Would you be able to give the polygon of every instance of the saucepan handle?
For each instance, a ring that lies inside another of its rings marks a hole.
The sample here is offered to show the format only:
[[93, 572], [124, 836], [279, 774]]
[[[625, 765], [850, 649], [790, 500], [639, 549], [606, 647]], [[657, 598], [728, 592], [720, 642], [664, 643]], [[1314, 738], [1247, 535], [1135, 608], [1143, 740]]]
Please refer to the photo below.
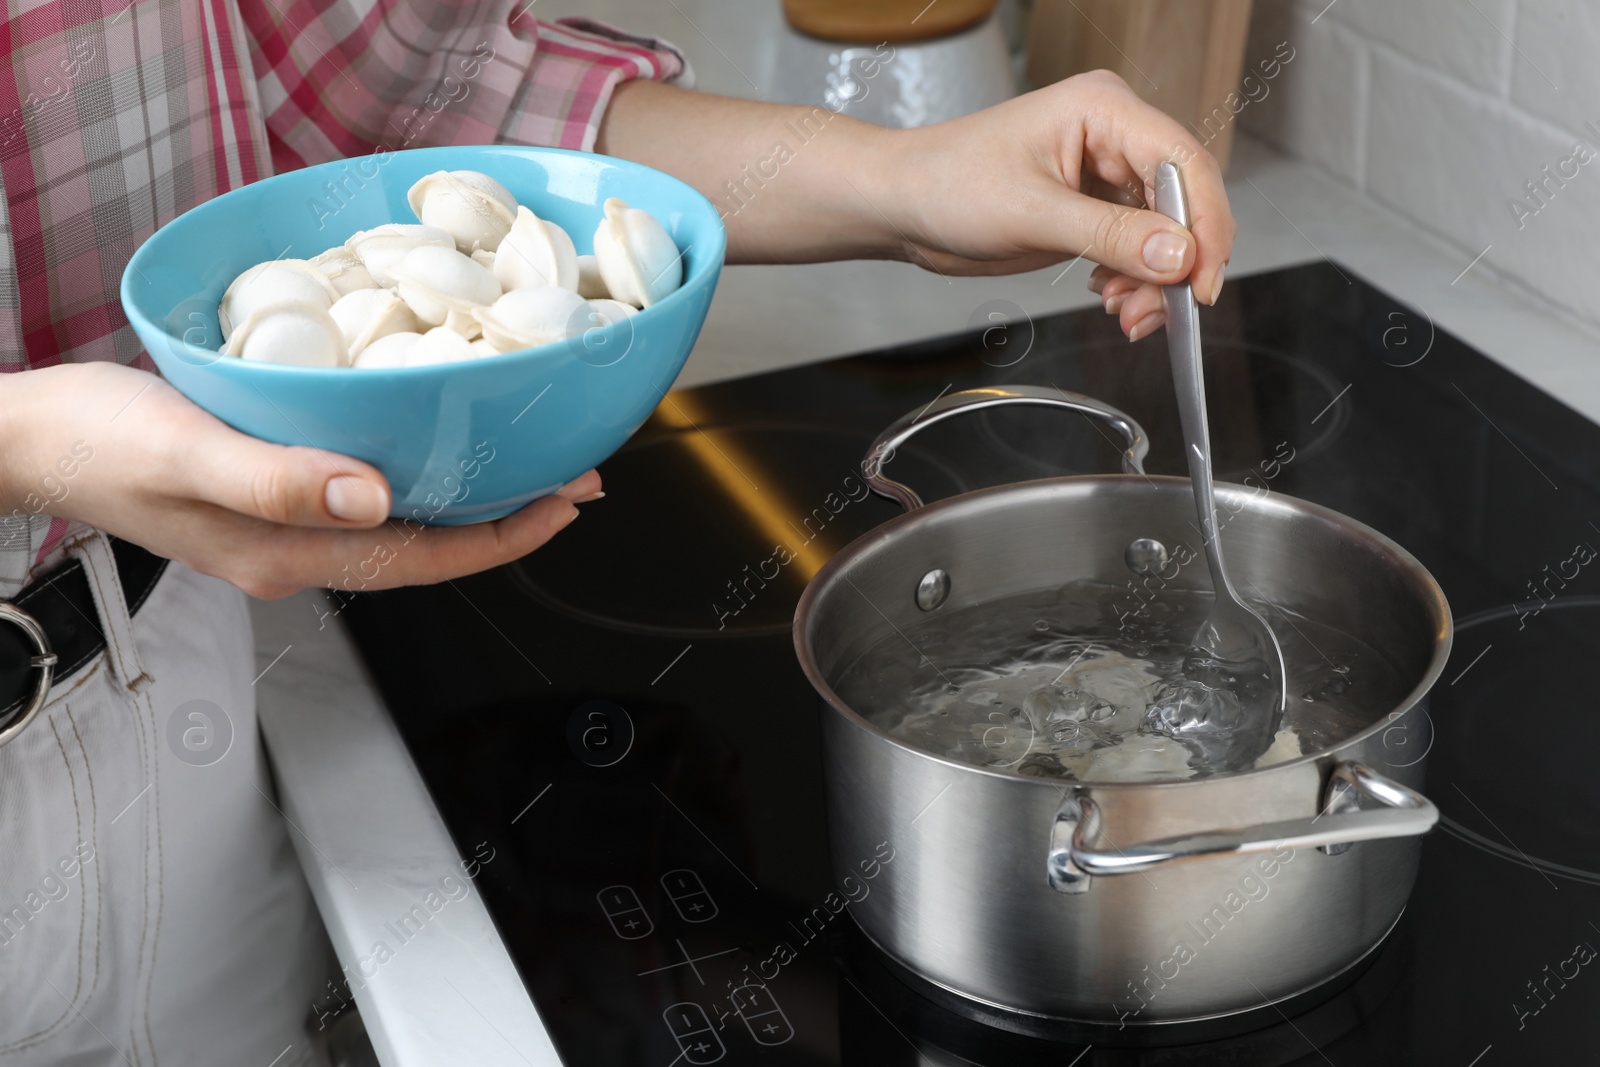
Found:
[[[1283, 848], [1316, 847], [1329, 854], [1341, 854], [1358, 841], [1419, 835], [1433, 828], [1440, 815], [1435, 805], [1420, 794], [1351, 760], [1335, 765], [1327, 785], [1321, 814], [1313, 817], [1163, 839], [1097, 851], [1089, 845], [1101, 832], [1101, 810], [1082, 786], [1063, 802], [1054, 822], [1048, 860], [1050, 886], [1066, 894], [1087, 892], [1093, 876], [1138, 873], [1180, 862], [1277, 851]], [[1362, 799], [1373, 801], [1378, 807], [1362, 808]]]
[[1029, 386], [1011, 386], [971, 389], [943, 396], [925, 408], [907, 414], [883, 431], [868, 450], [862, 465], [865, 480], [873, 491], [897, 502], [908, 512], [924, 504], [916, 491], [883, 475], [883, 467], [894, 455], [896, 449], [922, 430], [955, 415], [999, 406], [1019, 404], [1052, 407], [1081, 413], [1105, 422], [1120, 433], [1126, 442], [1122, 465], [1125, 472], [1143, 474], [1143, 461], [1149, 449], [1148, 438], [1141, 426], [1124, 412], [1090, 397], [1051, 387]]

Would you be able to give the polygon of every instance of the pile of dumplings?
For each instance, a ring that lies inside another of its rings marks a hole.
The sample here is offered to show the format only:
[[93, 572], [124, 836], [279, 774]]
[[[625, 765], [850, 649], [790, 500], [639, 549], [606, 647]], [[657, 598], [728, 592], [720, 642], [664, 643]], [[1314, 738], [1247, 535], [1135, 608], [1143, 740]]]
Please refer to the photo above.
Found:
[[346, 242], [309, 259], [281, 259], [259, 264], [241, 273], [226, 289], [217, 311], [224, 341], [220, 353], [244, 359], [304, 366], [382, 369], [469, 360], [563, 340], [619, 321], [663, 298], [682, 284], [682, 257], [671, 237], [654, 217], [615, 198], [608, 199], [593, 241], [594, 255], [580, 256], [566, 231], [520, 204], [500, 182], [478, 171], [458, 170], [430, 173], [412, 186], [407, 197], [419, 223], [389, 223], [355, 233]]

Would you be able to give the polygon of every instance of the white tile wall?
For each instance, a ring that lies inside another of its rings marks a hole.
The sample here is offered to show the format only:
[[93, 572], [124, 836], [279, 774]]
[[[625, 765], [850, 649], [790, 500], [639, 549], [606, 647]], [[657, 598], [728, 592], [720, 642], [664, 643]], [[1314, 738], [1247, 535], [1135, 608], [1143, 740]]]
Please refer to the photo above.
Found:
[[1246, 57], [1269, 54], [1281, 39], [1297, 49], [1267, 98], [1240, 115], [1244, 129], [1328, 171], [1373, 201], [1397, 211], [1457, 247], [1462, 269], [1483, 252], [1473, 269], [1593, 328], [1600, 325], [1600, 61], [1600, 4], [1593, 0], [1402, 0], [1258, 0]]
[[[1516, 0], [1336, 0], [1319, 21], [1348, 26], [1369, 40], [1380, 41], [1408, 57], [1488, 92], [1504, 92], [1511, 67], [1511, 38]], [[1327, 0], [1322, 0], [1312, 11], [1323, 10]]]
[[1600, 5], [1591, 0], [1539, 0], [1521, 4], [1517, 25], [1515, 62], [1512, 81], [1512, 99], [1518, 107], [1560, 124], [1580, 126], [1589, 121], [1600, 119], [1600, 63], [1596, 62], [1600, 41]]
[[1278, 55], [1281, 44], [1288, 41], [1294, 56], [1283, 66], [1277, 78], [1263, 84], [1268, 95], [1249, 104], [1241, 114], [1241, 127], [1268, 139], [1292, 154], [1313, 161], [1359, 188], [1363, 182], [1366, 112], [1362, 104], [1367, 83], [1368, 52], [1360, 35], [1325, 18], [1312, 25], [1316, 11], [1273, 0], [1258, 0], [1245, 55], [1246, 71], [1259, 72], [1261, 59]]

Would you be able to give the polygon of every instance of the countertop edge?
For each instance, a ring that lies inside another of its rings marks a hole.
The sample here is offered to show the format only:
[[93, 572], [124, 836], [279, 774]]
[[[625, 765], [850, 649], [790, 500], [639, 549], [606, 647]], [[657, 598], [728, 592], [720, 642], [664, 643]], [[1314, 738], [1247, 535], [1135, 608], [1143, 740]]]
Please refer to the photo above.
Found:
[[329, 615], [321, 591], [309, 590], [278, 602], [251, 601], [258, 670], [259, 719], [296, 852], [379, 1059], [387, 1067], [429, 1067], [446, 1062], [513, 1067], [560, 1067], [561, 1060], [471, 878], [494, 860], [492, 850], [463, 858], [341, 623]]

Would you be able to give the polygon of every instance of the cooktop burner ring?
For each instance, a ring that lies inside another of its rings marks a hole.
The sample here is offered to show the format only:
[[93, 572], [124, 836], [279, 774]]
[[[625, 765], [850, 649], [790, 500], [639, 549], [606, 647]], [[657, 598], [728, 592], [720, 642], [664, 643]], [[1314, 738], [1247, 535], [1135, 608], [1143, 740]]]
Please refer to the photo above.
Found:
[[1537, 857], [1529, 856], [1517, 849], [1499, 844], [1469, 829], [1450, 817], [1441, 814], [1439, 825], [1442, 831], [1470, 846], [1522, 867], [1584, 884], [1600, 886], [1600, 874], [1567, 866]]
[[[1504, 839], [1504, 843], [1477, 831], [1443, 811], [1444, 804], [1453, 799], [1447, 790], [1430, 787], [1429, 796], [1441, 807], [1440, 830], [1464, 844], [1502, 860], [1538, 873], [1588, 885], [1600, 886], [1600, 872], [1544, 858], [1524, 850], [1475, 801], [1456, 785], [1456, 791]], [[1548, 600], [1524, 600], [1474, 613], [1456, 622], [1455, 633], [1459, 648], [1461, 634], [1495, 623], [1524, 617], [1535, 623], [1539, 615], [1551, 611], [1562, 613], [1600, 608], [1600, 595], [1575, 595]], [[1445, 690], [1464, 679], [1493, 646], [1492, 641], [1455, 675], [1455, 682], [1446, 683]], [[1429, 711], [1435, 747], [1441, 733], [1440, 718]], [[1450, 730], [1450, 724], [1446, 721], [1443, 730]], [[1435, 771], [1430, 764], [1430, 780]]]
[[[1217, 479], [1237, 483], [1258, 472], [1258, 464], [1284, 460], [1281, 449], [1292, 448], [1295, 463], [1326, 452], [1343, 435], [1352, 418], [1349, 404], [1340, 402], [1350, 387], [1320, 362], [1279, 348], [1242, 340], [1206, 338], [1207, 372], [1211, 384], [1212, 440]], [[1006, 382], [1051, 386], [1086, 393], [1122, 409], [1156, 433], [1176, 423], [1176, 405], [1164, 352], [1158, 360], [1137, 359], [1130, 368], [1127, 341], [1074, 345], [1075, 372], [1064, 377], [1023, 361], [1005, 368]], [[983, 413], [973, 417], [984, 437], [1030, 474], [1017, 477], [1044, 477], [1075, 473], [1050, 452], [1061, 424], [1043, 415], [1035, 431], [1021, 413], [1008, 411]], [[1247, 398], [1242, 406], [1243, 422], [1224, 416], [1241, 394], [1230, 386], [1230, 374], [1248, 389], [1242, 394], [1249, 398], [1257, 388], [1274, 394], [1276, 402], [1269, 407]], [[1095, 367], [1100, 360], [1115, 361], [1116, 373]], [[1159, 399], [1159, 407], [1152, 411], [1151, 392]]]

